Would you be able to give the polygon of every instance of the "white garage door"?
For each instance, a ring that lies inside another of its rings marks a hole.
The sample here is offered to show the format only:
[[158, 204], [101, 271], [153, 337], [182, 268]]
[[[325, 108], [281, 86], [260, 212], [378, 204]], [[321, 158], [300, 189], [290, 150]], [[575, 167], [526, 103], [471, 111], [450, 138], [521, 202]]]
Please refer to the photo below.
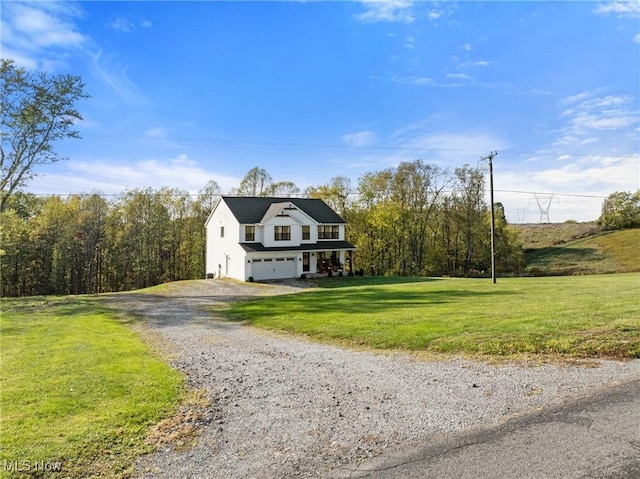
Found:
[[255, 259], [252, 262], [252, 275], [255, 280], [279, 279], [286, 278], [293, 278], [297, 276], [297, 262], [295, 257], [277, 258]]

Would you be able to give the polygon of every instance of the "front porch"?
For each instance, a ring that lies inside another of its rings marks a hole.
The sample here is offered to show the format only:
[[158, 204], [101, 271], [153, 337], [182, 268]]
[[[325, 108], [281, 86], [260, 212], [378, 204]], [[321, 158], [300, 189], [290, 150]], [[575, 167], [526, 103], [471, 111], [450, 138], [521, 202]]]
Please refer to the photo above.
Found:
[[338, 273], [342, 272], [347, 273], [353, 271], [353, 250], [316, 250], [314, 251], [305, 251], [302, 255], [302, 273], [308, 276], [311, 274], [324, 275], [330, 273]]

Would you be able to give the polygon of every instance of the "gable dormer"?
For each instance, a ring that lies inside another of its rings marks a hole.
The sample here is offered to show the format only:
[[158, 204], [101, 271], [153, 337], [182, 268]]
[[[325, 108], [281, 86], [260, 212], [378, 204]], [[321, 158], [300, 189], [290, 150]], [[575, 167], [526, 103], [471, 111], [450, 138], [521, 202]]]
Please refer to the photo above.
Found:
[[276, 217], [290, 217], [290, 212], [297, 209], [292, 203], [288, 202], [279, 202], [271, 204], [260, 221], [259, 224], [266, 224], [271, 218]]
[[287, 217], [299, 225], [316, 225], [317, 221], [301, 209], [291, 202], [278, 202], [270, 205], [262, 218], [259, 222], [260, 225], [264, 225], [277, 222], [280, 220], [285, 223], [288, 222]]

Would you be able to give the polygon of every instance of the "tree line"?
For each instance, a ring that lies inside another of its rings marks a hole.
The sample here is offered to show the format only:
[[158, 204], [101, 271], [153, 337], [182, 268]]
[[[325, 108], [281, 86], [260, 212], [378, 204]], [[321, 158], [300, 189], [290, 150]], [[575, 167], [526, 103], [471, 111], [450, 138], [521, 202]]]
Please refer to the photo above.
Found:
[[[202, 278], [205, 272], [205, 222], [221, 189], [212, 179], [196, 196], [171, 188], [129, 190], [109, 200], [99, 193], [44, 197], [18, 192], [9, 197], [0, 216], [0, 246], [1, 290], [3, 296], [98, 293], [136, 289], [171, 281]], [[484, 198], [484, 177], [481, 170], [464, 165], [451, 172], [418, 160], [389, 169], [364, 175], [355, 189], [348, 178], [336, 176], [328, 184], [307, 188], [303, 195], [323, 199], [348, 222], [347, 239], [357, 247], [354, 267], [374, 275], [484, 275], [489, 271], [489, 213]], [[293, 196], [301, 193], [292, 182], [275, 182], [264, 169], [252, 168], [232, 193], [245, 196]], [[498, 270], [517, 274], [522, 266], [522, 254], [515, 232], [510, 229], [498, 204], [497, 233]]]
[[[309, 196], [323, 198], [348, 222], [347, 237], [357, 248], [356, 265], [370, 275], [405, 275], [428, 276], [432, 275], [481, 276], [490, 274], [490, 209], [485, 200], [485, 178], [482, 170], [465, 165], [452, 171], [417, 160], [412, 162], [402, 162], [396, 167], [366, 174], [360, 178], [357, 187], [353, 188], [346, 177], [334, 177], [329, 184], [307, 189]], [[503, 273], [518, 274], [524, 265], [522, 249], [516, 231], [507, 224], [502, 204], [496, 203], [496, 236], [497, 270]]]
[[[203, 277], [205, 260], [205, 221], [221, 188], [211, 179], [195, 198], [185, 191], [170, 188], [129, 190], [109, 201], [100, 193], [43, 197], [22, 192], [38, 166], [61, 160], [52, 145], [58, 140], [80, 137], [73, 124], [83, 119], [75, 104], [88, 98], [80, 76], [29, 72], [9, 59], [0, 59], [0, 291], [3, 296], [96, 293], [141, 288], [169, 281]], [[347, 221], [347, 239], [357, 247], [354, 267], [372, 275], [487, 275], [490, 267], [489, 205], [484, 200], [485, 182], [482, 170], [465, 165], [451, 170], [417, 161], [401, 163], [396, 167], [365, 174], [354, 187], [348, 178], [336, 176], [327, 184], [307, 188], [303, 195], [323, 199]], [[495, 246], [498, 272], [518, 274], [523, 266], [523, 253], [515, 232], [507, 223], [501, 203], [493, 205], [496, 211]], [[640, 189], [637, 193], [615, 192], [605, 201], [599, 224], [604, 230], [640, 226]], [[246, 196], [300, 196], [301, 191], [292, 181], [275, 181], [264, 169], [252, 168], [231, 194]]]
[[204, 223], [219, 190], [213, 181], [194, 200], [188, 192], [167, 188], [129, 190], [110, 201], [98, 194], [41, 197], [20, 193], [13, 195], [0, 215], [0, 259], [2, 296], [97, 293], [136, 289], [170, 281], [203, 277], [205, 248]]

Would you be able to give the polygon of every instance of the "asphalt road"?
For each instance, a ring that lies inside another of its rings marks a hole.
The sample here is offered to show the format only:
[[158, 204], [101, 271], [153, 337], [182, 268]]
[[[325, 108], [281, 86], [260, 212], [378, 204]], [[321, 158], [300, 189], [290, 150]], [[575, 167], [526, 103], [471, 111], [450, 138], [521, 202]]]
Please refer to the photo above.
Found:
[[385, 454], [348, 469], [335, 470], [331, 478], [400, 478], [404, 479], [419, 478], [492, 478], [544, 479], [548, 478], [577, 479], [640, 479], [640, 380], [636, 380], [557, 406], [551, 407], [489, 427], [441, 437], [419, 447]]

